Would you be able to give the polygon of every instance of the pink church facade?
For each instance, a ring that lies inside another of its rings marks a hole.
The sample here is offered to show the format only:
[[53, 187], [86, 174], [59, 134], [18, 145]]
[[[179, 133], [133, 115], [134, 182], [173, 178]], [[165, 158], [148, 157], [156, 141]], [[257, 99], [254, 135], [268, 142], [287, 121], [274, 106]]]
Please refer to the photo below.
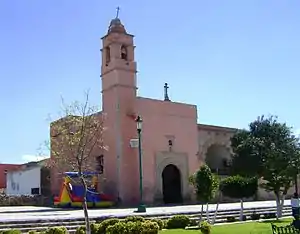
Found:
[[[193, 200], [193, 191], [188, 182], [189, 176], [195, 172], [203, 163], [207, 163], [212, 169], [220, 174], [226, 174], [227, 162], [230, 158], [230, 138], [237, 129], [215, 126], [197, 124], [197, 106], [189, 104], [175, 102], [168, 99], [166, 91], [164, 100], [158, 100], [137, 96], [137, 63], [135, 59], [135, 48], [133, 35], [128, 34], [120, 19], [116, 18], [111, 21], [107, 34], [102, 39], [101, 75], [102, 83], [102, 111], [106, 116], [105, 121], [106, 129], [104, 137], [104, 142], [108, 149], [104, 154], [104, 173], [100, 185], [101, 189], [120, 198], [124, 204], [135, 204], [139, 202], [139, 160], [137, 147], [133, 147], [132, 142], [137, 139], [136, 116], [141, 116], [143, 120], [142, 137], [142, 162], [144, 203], [181, 203]], [[52, 175], [52, 190], [57, 192], [59, 185], [57, 178]], [[95, 157], [102, 153], [96, 152]]]
[[[205, 160], [205, 155], [210, 146], [217, 143], [222, 150], [216, 149], [216, 153], [220, 160], [213, 160], [212, 164], [222, 164], [222, 155], [218, 155], [223, 149], [224, 157], [229, 159], [230, 138], [236, 129], [211, 127], [211, 135], [198, 138], [207, 133], [208, 126], [202, 126], [197, 124], [197, 106], [170, 101], [167, 96], [164, 100], [156, 100], [137, 96], [137, 86], [136, 82], [137, 66], [134, 55], [135, 51], [133, 36], [127, 33], [119, 18], [112, 20], [107, 33], [102, 39], [102, 64], [101, 68], [103, 111], [107, 116], [107, 130], [105, 138], [105, 142], [109, 149], [104, 158], [105, 178], [104, 190], [109, 190], [121, 198], [124, 203], [135, 203], [139, 201], [139, 166], [138, 149], [131, 147], [130, 141], [137, 138], [137, 131], [134, 116], [141, 116], [143, 120], [142, 139], [142, 158], [144, 202], [149, 203], [157, 202], [162, 203], [175, 203], [187, 201], [192, 199], [192, 190], [188, 183], [188, 177], [196, 171]], [[214, 135], [217, 129], [221, 134], [219, 141]]]

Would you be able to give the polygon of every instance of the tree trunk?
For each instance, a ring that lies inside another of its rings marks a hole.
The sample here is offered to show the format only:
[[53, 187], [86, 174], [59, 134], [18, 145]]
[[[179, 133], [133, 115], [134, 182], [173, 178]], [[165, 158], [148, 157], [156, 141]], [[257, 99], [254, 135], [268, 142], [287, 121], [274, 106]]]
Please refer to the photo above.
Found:
[[285, 195], [282, 195], [280, 209], [280, 217], [282, 217], [283, 206], [284, 206]]
[[243, 204], [243, 199], [240, 200], [241, 204], [240, 217], [240, 221], [243, 221], [243, 207], [244, 209]]
[[282, 217], [282, 211], [284, 203], [285, 196], [283, 194], [281, 197], [279, 193], [275, 193], [276, 199], [277, 216], [277, 220], [278, 219]]
[[204, 211], [203, 207], [204, 209], [203, 204], [202, 202], [201, 207], [200, 220], [200, 222], [202, 222], [203, 216], [203, 209]]
[[219, 206], [219, 199], [216, 206], [216, 208], [212, 222], [212, 224], [214, 224], [216, 220], [217, 215]]
[[86, 234], [91, 234], [90, 222], [89, 219], [87, 203], [86, 194], [87, 196], [87, 186], [85, 181], [83, 177], [81, 175], [81, 181], [84, 187], [83, 204], [82, 203], [83, 207], [83, 208], [85, 220]]
[[210, 204], [206, 203], [206, 218], [208, 223], [210, 223], [209, 210], [209, 205]]

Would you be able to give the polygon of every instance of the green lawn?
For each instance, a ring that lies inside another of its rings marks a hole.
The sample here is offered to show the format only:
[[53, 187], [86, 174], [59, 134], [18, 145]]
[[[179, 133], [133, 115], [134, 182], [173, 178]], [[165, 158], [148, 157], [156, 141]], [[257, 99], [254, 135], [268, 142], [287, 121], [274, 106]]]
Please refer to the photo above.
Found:
[[[235, 224], [221, 225], [212, 227], [212, 229], [211, 234], [272, 234], [271, 227], [271, 223], [276, 223], [277, 226], [282, 226], [290, 224], [292, 220], [290, 219], [284, 219], [286, 220], [276, 221], [272, 221], [254, 222]], [[201, 234], [200, 230], [164, 230], [159, 234]]]

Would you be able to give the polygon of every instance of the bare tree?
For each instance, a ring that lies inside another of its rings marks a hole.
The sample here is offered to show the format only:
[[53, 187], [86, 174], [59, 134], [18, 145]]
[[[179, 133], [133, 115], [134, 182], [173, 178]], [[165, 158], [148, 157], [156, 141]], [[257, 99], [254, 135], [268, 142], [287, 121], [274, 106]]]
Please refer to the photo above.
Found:
[[48, 145], [50, 149], [51, 156], [49, 166], [54, 168], [61, 173], [67, 170], [77, 171], [80, 181], [84, 188], [83, 205], [86, 229], [87, 234], [91, 234], [86, 196], [88, 191], [88, 187], [83, 172], [87, 170], [95, 170], [94, 164], [95, 160], [95, 153], [106, 149], [103, 144], [104, 122], [104, 116], [97, 107], [89, 105], [89, 93], [86, 92], [85, 97], [85, 101], [82, 103], [76, 101], [70, 104], [66, 104], [62, 98], [62, 111], [60, 119], [51, 123], [50, 130], [50, 141]]

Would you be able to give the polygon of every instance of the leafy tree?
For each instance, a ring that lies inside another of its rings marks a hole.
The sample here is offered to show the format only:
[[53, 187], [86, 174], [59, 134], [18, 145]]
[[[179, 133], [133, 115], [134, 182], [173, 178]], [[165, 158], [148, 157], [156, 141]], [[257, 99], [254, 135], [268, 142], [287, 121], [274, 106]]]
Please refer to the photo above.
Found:
[[240, 219], [242, 222], [243, 218], [243, 199], [254, 196], [256, 194], [258, 187], [258, 182], [256, 177], [251, 177], [253, 178], [247, 177], [243, 177], [239, 175], [235, 175], [237, 176], [231, 176], [224, 179], [220, 182], [220, 190], [222, 194], [229, 197], [234, 198], [240, 199], [241, 203]]
[[299, 155], [300, 149], [298, 139], [293, 134], [291, 128], [284, 123], [280, 123], [276, 117], [272, 116], [268, 118], [262, 116], [250, 123], [248, 131], [244, 130], [237, 133], [232, 139], [232, 146], [234, 154], [232, 160], [232, 166], [235, 172], [244, 175], [258, 175], [263, 181], [261, 185], [265, 190], [274, 192], [276, 197], [277, 209], [277, 216], [281, 218], [283, 203], [288, 190], [293, 184], [299, 165], [300, 158]]
[[69, 170], [73, 171], [77, 171], [80, 179], [80, 181], [84, 188], [83, 203], [84, 217], [85, 215], [86, 232], [90, 234], [91, 232], [87, 207], [86, 195], [88, 189], [86, 181], [83, 174], [84, 171], [95, 171], [95, 153], [105, 149], [103, 144], [104, 120], [103, 114], [99, 113], [98, 108], [90, 105], [88, 92], [86, 95], [84, 103], [74, 102], [68, 105], [62, 99], [62, 113], [60, 119], [51, 123], [50, 128], [50, 142], [46, 144], [49, 146], [51, 155], [49, 167], [50, 166], [61, 173]]
[[212, 173], [210, 168], [206, 165], [202, 165], [199, 169], [199, 170], [195, 172], [191, 177], [190, 175], [190, 183], [194, 186], [197, 199], [201, 204], [201, 210], [200, 221], [202, 220], [203, 214], [203, 205], [207, 203], [207, 213], [208, 211], [208, 202], [209, 202], [214, 198], [217, 191], [218, 191], [219, 183], [218, 177]]
[[231, 145], [233, 153], [231, 169], [233, 173], [233, 174], [237, 175], [246, 176], [257, 176], [257, 174], [260, 174], [261, 170], [261, 160], [260, 155], [252, 153], [255, 151], [250, 131], [246, 130], [240, 130], [236, 132], [236, 133], [231, 139]]

